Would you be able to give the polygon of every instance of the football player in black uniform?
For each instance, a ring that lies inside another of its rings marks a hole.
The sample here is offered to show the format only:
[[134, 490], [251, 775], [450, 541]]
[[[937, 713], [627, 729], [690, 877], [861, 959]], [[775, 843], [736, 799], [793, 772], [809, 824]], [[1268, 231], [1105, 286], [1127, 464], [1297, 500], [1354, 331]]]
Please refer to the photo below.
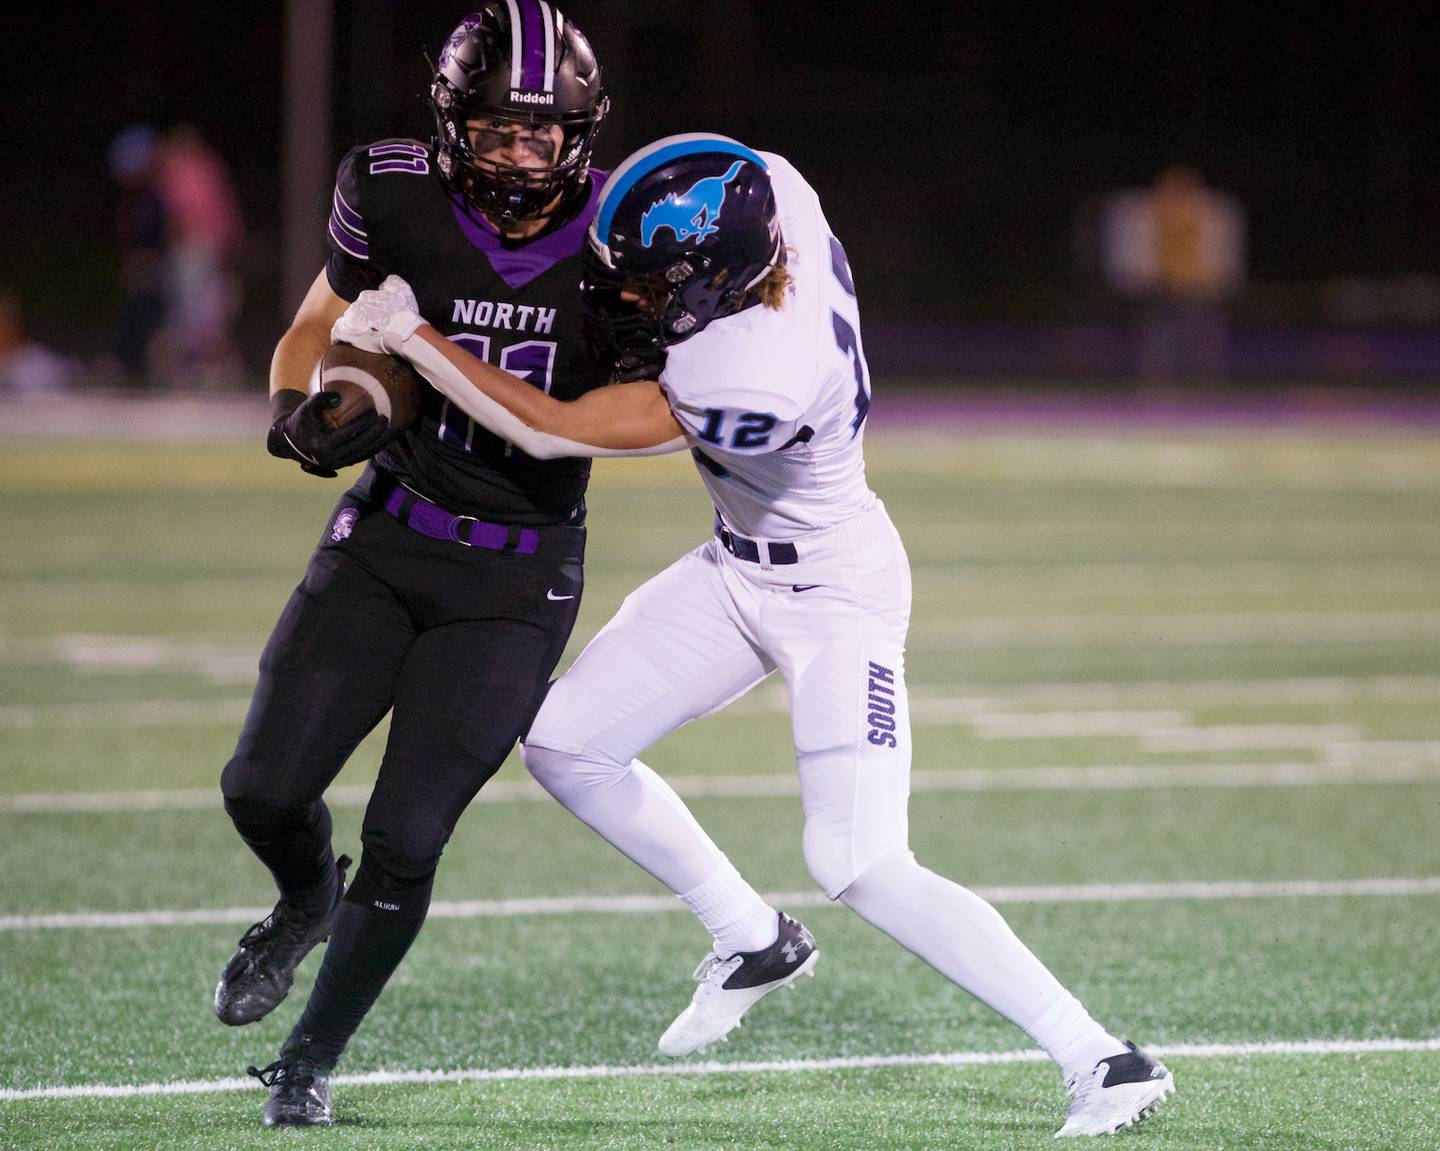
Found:
[[[404, 277], [444, 334], [551, 395], [568, 400], [607, 381], [608, 368], [592, 355], [583, 334], [579, 287], [585, 238], [604, 176], [589, 169], [593, 139], [607, 108], [599, 68], [584, 34], [550, 4], [532, 0], [485, 0], [445, 43], [429, 95], [438, 135], [430, 144], [398, 138], [356, 148], [340, 164], [329, 223], [329, 259], [278, 345], [272, 362], [270, 451], [322, 476], [374, 456], [358, 481], [340, 500], [261, 657], [259, 681], [238, 744], [221, 777], [225, 806], [242, 838], [272, 873], [281, 896], [272, 914], [245, 934], [221, 975], [213, 1008], [227, 1025], [248, 1024], [272, 1011], [288, 992], [298, 963], [319, 941], [330, 938], [309, 1002], [274, 1063], [256, 1074], [270, 1089], [266, 1125], [329, 1124], [328, 1074], [422, 926], [440, 853], [463, 810], [508, 754], [534, 714], [576, 619], [581, 594], [588, 459], [533, 460], [477, 425], [428, 386], [420, 423], [398, 435], [373, 413], [328, 432], [318, 417], [338, 396], [306, 393], [335, 321], [351, 301], [393, 272]], [[361, 865], [346, 890], [347, 858], [334, 859], [324, 792], [355, 747], [393, 709], [388, 741], [363, 824]]]

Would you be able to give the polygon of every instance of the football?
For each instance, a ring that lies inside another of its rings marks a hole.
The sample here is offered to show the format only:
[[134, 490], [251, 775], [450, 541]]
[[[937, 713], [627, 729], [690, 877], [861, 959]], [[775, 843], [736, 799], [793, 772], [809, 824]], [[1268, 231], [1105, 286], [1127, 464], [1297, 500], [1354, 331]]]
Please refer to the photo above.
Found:
[[404, 431], [413, 425], [419, 417], [424, 388], [424, 381], [406, 361], [391, 355], [366, 351], [344, 343], [331, 345], [320, 363], [313, 390], [337, 392], [341, 397], [340, 404], [322, 414], [321, 418], [328, 427], [336, 428], [371, 410], [388, 419], [392, 432]]

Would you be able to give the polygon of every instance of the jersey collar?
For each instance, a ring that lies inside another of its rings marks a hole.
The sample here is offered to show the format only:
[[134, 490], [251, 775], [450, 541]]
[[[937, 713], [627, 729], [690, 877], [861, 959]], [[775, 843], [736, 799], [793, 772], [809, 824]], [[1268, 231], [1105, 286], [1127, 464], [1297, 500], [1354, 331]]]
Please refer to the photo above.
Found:
[[452, 210], [458, 225], [470, 244], [485, 254], [495, 272], [511, 290], [519, 289], [564, 259], [580, 252], [586, 241], [586, 232], [595, 215], [598, 201], [607, 173], [592, 168], [589, 178], [589, 192], [584, 206], [563, 225], [536, 238], [518, 243], [507, 242], [489, 221], [466, 208], [462, 199], [454, 194], [450, 195]]

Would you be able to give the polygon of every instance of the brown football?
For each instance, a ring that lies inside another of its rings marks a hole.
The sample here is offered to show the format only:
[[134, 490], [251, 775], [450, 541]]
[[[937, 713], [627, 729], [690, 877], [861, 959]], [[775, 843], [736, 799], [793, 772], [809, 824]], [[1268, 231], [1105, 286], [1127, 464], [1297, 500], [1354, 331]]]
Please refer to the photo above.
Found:
[[425, 386], [422, 379], [406, 361], [391, 355], [366, 351], [344, 343], [331, 345], [320, 363], [317, 390], [338, 392], [341, 397], [340, 404], [322, 414], [322, 419], [328, 427], [339, 427], [367, 411], [374, 410], [389, 420], [391, 430], [397, 432], [407, 429], [418, 420]]

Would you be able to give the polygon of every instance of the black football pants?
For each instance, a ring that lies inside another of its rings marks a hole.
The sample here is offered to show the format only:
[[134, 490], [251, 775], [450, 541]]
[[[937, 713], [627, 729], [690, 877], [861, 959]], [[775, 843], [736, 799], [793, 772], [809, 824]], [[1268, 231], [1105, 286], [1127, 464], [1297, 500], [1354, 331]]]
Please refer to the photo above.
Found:
[[[261, 657], [259, 679], [237, 747], [221, 778], [225, 805], [242, 837], [271, 870], [283, 897], [301, 905], [322, 903], [333, 886], [330, 821], [321, 795], [361, 741], [393, 707], [388, 742], [362, 825], [363, 858], [346, 902], [380, 909], [419, 930], [437, 861], [461, 813], [529, 726], [576, 619], [583, 585], [584, 528], [542, 527], [538, 551], [533, 556], [487, 550], [422, 536], [353, 489], [343, 497]], [[362, 957], [368, 928], [360, 922], [350, 928]]]

